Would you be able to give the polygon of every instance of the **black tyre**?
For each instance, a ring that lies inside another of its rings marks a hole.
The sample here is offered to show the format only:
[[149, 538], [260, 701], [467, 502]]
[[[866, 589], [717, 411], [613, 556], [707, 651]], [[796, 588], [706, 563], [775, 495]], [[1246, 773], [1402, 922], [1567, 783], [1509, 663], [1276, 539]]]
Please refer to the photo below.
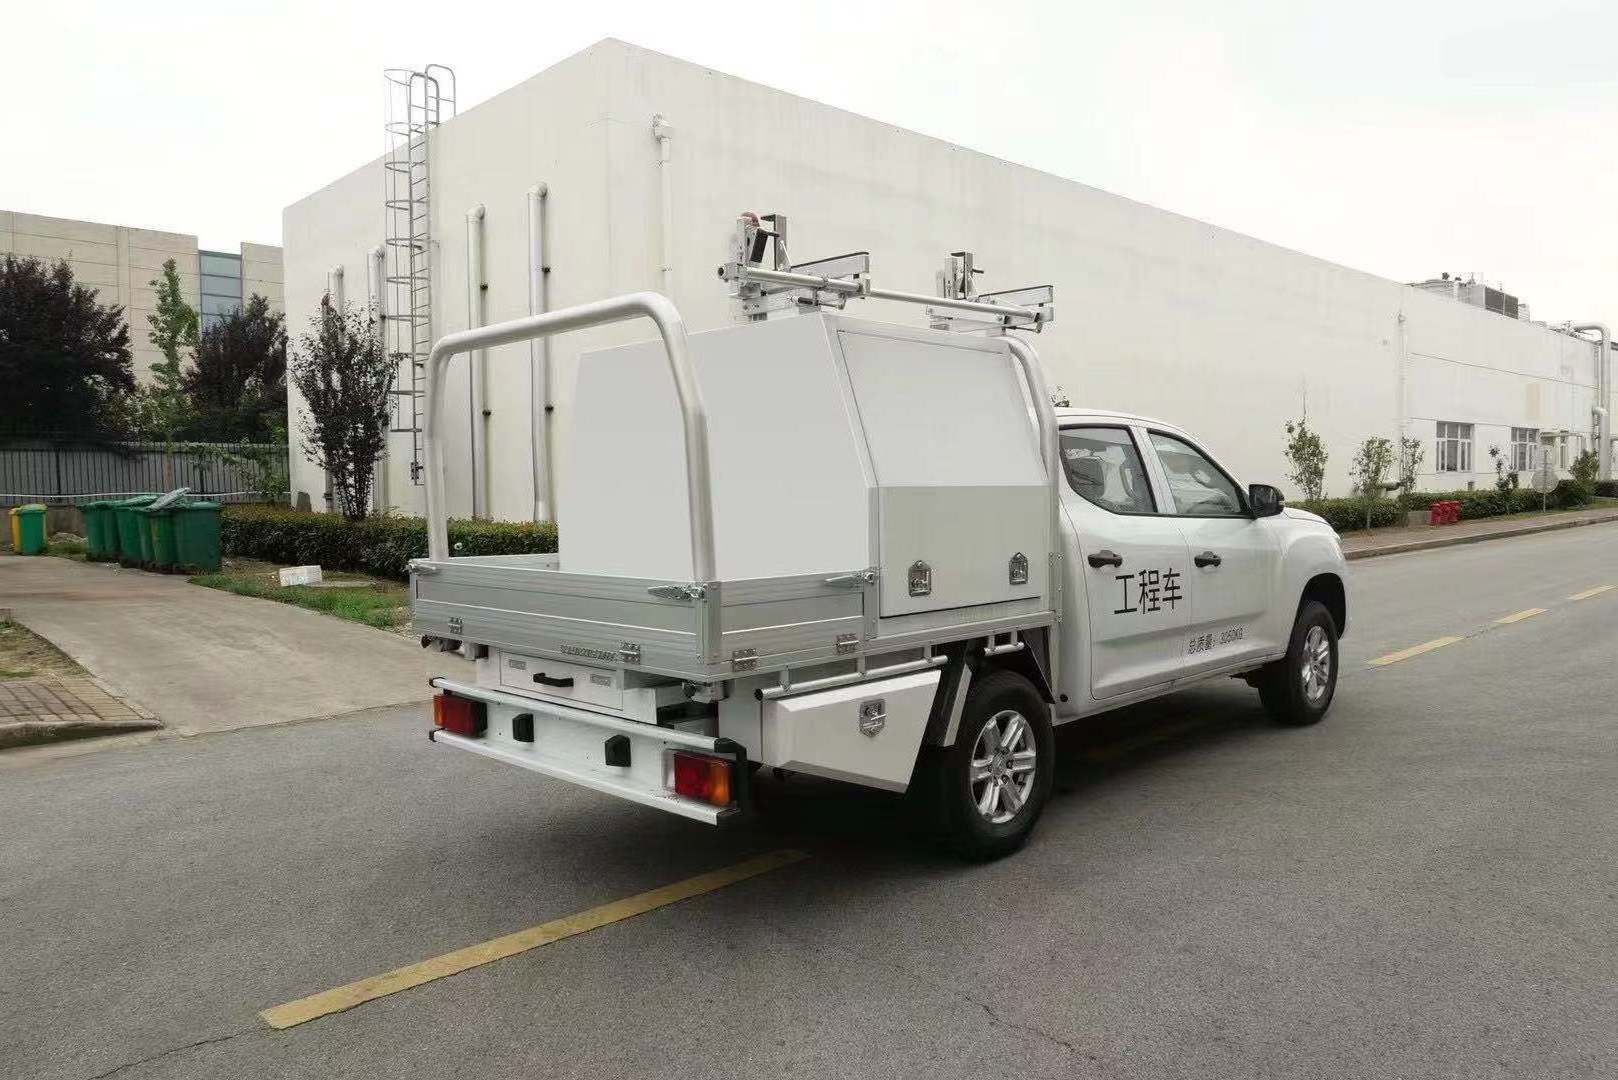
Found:
[[1049, 708], [1033, 685], [1020, 674], [1002, 670], [987, 673], [970, 687], [953, 747], [932, 750], [922, 766], [930, 775], [919, 777], [921, 794], [932, 804], [929, 815], [949, 847], [966, 857], [979, 860], [995, 859], [1017, 850], [1025, 842], [1048, 801], [1054, 778], [1054, 740], [1049, 719]]
[[1275, 721], [1286, 726], [1307, 726], [1319, 722], [1326, 714], [1333, 700], [1338, 671], [1338, 636], [1336, 624], [1329, 611], [1320, 603], [1311, 601], [1302, 605], [1292, 632], [1286, 657], [1266, 667], [1257, 682], [1262, 702]]

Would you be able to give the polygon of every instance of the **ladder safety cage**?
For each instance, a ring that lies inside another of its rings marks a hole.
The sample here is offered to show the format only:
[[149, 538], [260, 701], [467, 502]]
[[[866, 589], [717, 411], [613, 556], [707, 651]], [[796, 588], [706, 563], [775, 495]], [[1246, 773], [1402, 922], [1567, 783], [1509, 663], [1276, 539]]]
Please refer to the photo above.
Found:
[[456, 74], [445, 65], [429, 64], [423, 70], [389, 69], [385, 72], [387, 101], [386, 144], [384, 159], [385, 217], [383, 292], [378, 299], [386, 349], [396, 364], [392, 388], [392, 432], [411, 435], [411, 480], [422, 484], [425, 365], [433, 344], [432, 256], [430, 146], [432, 131], [456, 113]]

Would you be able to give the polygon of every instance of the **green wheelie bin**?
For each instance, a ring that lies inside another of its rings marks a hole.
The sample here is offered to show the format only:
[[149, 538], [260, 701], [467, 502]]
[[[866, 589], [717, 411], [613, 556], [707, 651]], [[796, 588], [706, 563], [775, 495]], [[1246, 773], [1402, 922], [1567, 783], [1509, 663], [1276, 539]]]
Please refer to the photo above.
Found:
[[94, 500], [80, 505], [84, 517], [89, 557], [94, 560], [103, 560], [117, 556], [116, 529], [110, 511], [113, 503], [106, 500]]
[[29, 504], [15, 508], [11, 513], [15, 516], [15, 526], [13, 531], [14, 553], [25, 555], [35, 555], [44, 554], [46, 550], [46, 524], [47, 508], [41, 504]]
[[173, 507], [176, 544], [176, 566], [186, 569], [203, 572], [218, 571], [221, 565], [221, 505], [216, 502], [200, 500]]
[[119, 543], [119, 561], [126, 566], [140, 566], [145, 560], [142, 554], [142, 530], [135, 511], [152, 503], [159, 496], [153, 495], [141, 495], [121, 500], [113, 505]]
[[149, 557], [144, 562], [147, 568], [159, 571], [168, 571], [174, 569], [176, 564], [175, 505], [152, 504], [135, 510], [140, 526], [143, 543], [143, 553]]

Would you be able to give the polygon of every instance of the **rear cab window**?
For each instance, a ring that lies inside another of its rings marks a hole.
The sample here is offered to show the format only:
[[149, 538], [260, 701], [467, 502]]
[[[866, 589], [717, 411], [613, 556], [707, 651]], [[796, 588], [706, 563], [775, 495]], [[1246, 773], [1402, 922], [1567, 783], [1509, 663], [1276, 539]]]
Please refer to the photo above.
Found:
[[1132, 435], [1126, 428], [1106, 426], [1064, 427], [1060, 433], [1061, 459], [1068, 486], [1077, 495], [1102, 509], [1121, 514], [1155, 514], [1157, 509], [1145, 467]]

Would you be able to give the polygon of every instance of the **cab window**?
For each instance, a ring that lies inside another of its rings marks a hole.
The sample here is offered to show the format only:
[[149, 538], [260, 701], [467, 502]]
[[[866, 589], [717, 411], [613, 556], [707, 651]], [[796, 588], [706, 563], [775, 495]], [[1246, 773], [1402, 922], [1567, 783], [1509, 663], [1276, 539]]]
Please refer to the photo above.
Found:
[[1107, 427], [1079, 427], [1061, 429], [1061, 455], [1067, 482], [1072, 490], [1087, 501], [1108, 511], [1127, 514], [1154, 514], [1156, 506], [1141, 458], [1132, 436], [1126, 429]]
[[1186, 516], [1244, 516], [1245, 507], [1237, 485], [1195, 447], [1176, 437], [1154, 431], [1148, 434], [1166, 479], [1170, 503], [1169, 513]]

